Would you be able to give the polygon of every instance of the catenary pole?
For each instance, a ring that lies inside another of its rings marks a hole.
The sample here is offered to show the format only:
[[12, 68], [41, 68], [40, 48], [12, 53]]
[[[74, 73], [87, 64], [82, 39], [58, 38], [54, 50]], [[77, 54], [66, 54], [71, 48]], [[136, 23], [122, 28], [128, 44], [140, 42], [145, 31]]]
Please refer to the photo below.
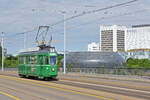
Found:
[[65, 11], [63, 12], [64, 18], [64, 74], [66, 74], [66, 12]]
[[1, 43], [2, 51], [2, 69], [1, 69], [3, 73], [4, 69], [4, 32], [2, 32], [2, 39]]

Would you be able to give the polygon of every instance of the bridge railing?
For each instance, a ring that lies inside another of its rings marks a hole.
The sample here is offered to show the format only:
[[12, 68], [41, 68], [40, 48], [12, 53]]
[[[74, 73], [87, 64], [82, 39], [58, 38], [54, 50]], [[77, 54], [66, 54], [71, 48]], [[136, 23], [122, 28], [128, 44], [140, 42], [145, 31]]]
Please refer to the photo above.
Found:
[[[146, 76], [150, 76], [150, 68], [96, 68], [90, 67], [92, 68], [67, 68], [66, 70], [69, 74], [69, 72], [78, 73], [95, 74], [106, 74], [121, 75], [131, 75]], [[63, 68], [59, 68], [59, 72], [63, 72]]]

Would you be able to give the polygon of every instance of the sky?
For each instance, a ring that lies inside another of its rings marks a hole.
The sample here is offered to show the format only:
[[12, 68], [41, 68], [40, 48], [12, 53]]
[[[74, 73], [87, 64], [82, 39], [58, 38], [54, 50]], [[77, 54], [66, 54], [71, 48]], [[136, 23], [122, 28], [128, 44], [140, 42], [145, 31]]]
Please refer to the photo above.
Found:
[[[59, 24], [52, 26], [50, 26], [62, 20], [63, 20], [63, 11], [66, 11], [66, 16], [67, 18], [86, 12], [103, 8], [121, 3], [127, 2], [132, 0], [0, 0], [0, 32], [5, 32], [4, 41], [4, 46], [9, 54], [18, 54], [19, 50], [24, 48], [24, 34], [15, 34], [20, 33], [34, 29], [34, 31], [26, 33], [27, 37], [27, 48], [32, 48], [38, 46], [35, 43], [35, 39], [39, 26], [49, 25], [50, 27], [46, 39], [50, 40], [51, 35], [53, 36], [53, 40], [58, 42], [53, 42], [52, 45], [56, 47], [57, 51], [63, 51], [63, 22]], [[88, 14], [66, 21], [66, 34], [67, 50], [72, 51], [87, 51], [88, 44], [92, 42], [99, 42], [99, 31], [101, 25], [124, 25], [129, 27], [133, 25], [142, 24], [150, 24], [150, 9], [149, 4], [150, 6], [150, 0], [137, 0], [137, 1], [129, 4], [101, 11], [94, 13]]]

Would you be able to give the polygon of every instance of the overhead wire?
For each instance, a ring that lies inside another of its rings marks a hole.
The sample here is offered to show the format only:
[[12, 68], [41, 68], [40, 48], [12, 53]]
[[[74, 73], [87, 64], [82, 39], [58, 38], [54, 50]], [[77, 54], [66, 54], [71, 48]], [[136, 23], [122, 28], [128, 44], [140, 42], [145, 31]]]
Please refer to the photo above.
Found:
[[[90, 21], [89, 21], [85, 23], [76, 25], [77, 26], [69, 27], [67, 30], [69, 31], [73, 29], [80, 28], [82, 27], [80, 26], [83, 26], [97, 22], [99, 22], [96, 20], [101, 20], [108, 19], [112, 18], [110, 19], [123, 16], [131, 15], [135, 14], [142, 13], [149, 11], [150, 11], [150, 9], [143, 9], [141, 10], [137, 10], [133, 12], [128, 12], [117, 15], [112, 16], [104, 17], [99, 18], [93, 21], [94, 20]], [[62, 34], [63, 36], [63, 31], [62, 33], [60, 32], [56, 34]]]
[[[111, 6], [99, 9], [86, 12], [81, 13], [77, 15], [67, 18], [65, 19], [67, 20], [62, 20], [55, 23], [50, 26], [54, 26], [63, 22], [69, 20], [73, 19], [77, 17], [84, 16], [82, 15], [93, 13], [91, 12], [95, 13], [99, 11], [107, 10], [108, 9], [121, 6], [124, 5], [130, 6], [126, 4], [132, 3], [137, 1], [139, 0], [133, 0], [131, 1], [130, 1], [118, 4]], [[56, 31], [54, 32], [58, 32], [60, 31]]]
[[15, 33], [11, 33], [11, 35], [6, 36], [11, 38], [12, 36], [16, 36], [20, 35], [31, 32], [37, 31], [38, 27], [36, 27], [32, 29], [27, 31]]
[[[98, 9], [85, 12], [75, 15], [65, 19], [66, 20], [61, 20], [55, 23], [51, 24], [48, 25], [53, 26], [54, 26], [64, 22], [65, 21], [66, 21], [82, 16], [87, 15], [93, 13], [99, 12], [105, 10], [114, 8], [118, 7], [132, 3], [137, 1], [139, 0], [130, 0], [130, 1], [122, 3], [117, 4], [110, 6]], [[32, 32], [38, 29], [38, 27], [34, 27], [33, 29], [26, 31], [18, 33], [14, 33], [14, 35], [18, 35], [30, 32]]]
[[132, 0], [130, 1], [118, 4], [111, 6], [106, 7], [95, 10], [93, 10], [81, 13], [71, 17], [67, 18], [64, 20], [62, 20], [50, 25], [50, 26], [54, 26], [63, 22], [66, 21], [79, 17], [85, 15], [98, 12], [101, 11], [109, 9], [114, 8], [125, 5], [138, 1], [139, 0]]
[[[123, 6], [121, 5], [125, 5], [130, 6], [126, 4], [132, 3], [137, 1], [139, 0], [133, 0], [131, 1], [130, 1], [118, 4], [111, 6], [110, 6], [103, 8], [99, 9], [86, 12], [81, 13], [77, 15], [67, 18], [65, 19], [67, 20], [62, 20], [55, 23], [50, 26], [54, 26], [63, 22], [66, 21], [73, 19], [77, 17], [78, 17], [88, 14], [93, 13], [91, 12], [95, 13], [99, 11], [101, 11], [109, 9], [116, 7]], [[54, 32], [58, 32], [60, 31], [56, 31]]]
[[[52, 26], [54, 26], [63, 22], [66, 21], [73, 19], [77, 17], [78, 17], [88, 14], [95, 13], [99, 11], [101, 11], [112, 8], [122, 6], [120, 5], [125, 5], [139, 0], [133, 0], [125, 3], [119, 4], [113, 6], [107, 7], [100, 9], [95, 10], [82, 13], [81, 14], [70, 17], [65, 20], [62, 20], [58, 22], [51, 25]], [[18, 33], [16, 33], [10, 36], [15, 36], [27, 33], [35, 31], [39, 28], [37, 27], [36, 27], [31, 30], [26, 31]], [[78, 27], [83, 25], [87, 25], [87, 23], [83, 23], [85, 24], [78, 25]], [[123, 14], [126, 15], [130, 14], [131, 13], [126, 14], [128, 13]], [[73, 28], [76, 28], [74, 27], [70, 28], [69, 30]], [[91, 23], [91, 22], [87, 22], [90, 23]], [[139, 12], [141, 12], [140, 10]], [[101, 19], [102, 19], [102, 18], [101, 17]], [[93, 23], [94, 22], [92, 22], [92, 23]]]
[[[52, 26], [55, 26], [59, 24], [64, 22], [65, 21], [71, 20], [76, 18], [79, 17], [90, 14], [102, 11], [107, 10], [113, 8], [119, 7], [125, 5], [138, 1], [139, 0], [132, 0], [130, 1], [118, 4], [115, 5], [102, 8], [101, 9], [93, 10], [85, 12], [72, 16], [68, 18], [65, 19], [67, 20], [61, 20], [55, 23], [51, 24], [48, 25]], [[9, 35], [9, 37], [16, 36], [27, 33], [37, 31], [37, 29], [40, 27], [35, 27], [32, 29], [27, 31], [15, 33], [11, 35]], [[81, 24], [80, 26], [82, 26]]]

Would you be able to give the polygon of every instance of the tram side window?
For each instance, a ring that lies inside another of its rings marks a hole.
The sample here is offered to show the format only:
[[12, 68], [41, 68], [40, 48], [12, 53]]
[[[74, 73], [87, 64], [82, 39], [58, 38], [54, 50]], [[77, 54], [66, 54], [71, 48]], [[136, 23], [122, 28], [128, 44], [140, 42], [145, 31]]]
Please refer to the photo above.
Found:
[[26, 57], [23, 57], [23, 64], [26, 64]]
[[23, 64], [24, 60], [23, 61], [23, 57], [19, 57], [19, 64]]
[[37, 64], [37, 57], [35, 56], [29, 56], [28, 59], [28, 64]]
[[56, 65], [57, 61], [57, 57], [55, 56], [50, 56], [50, 65]]
[[33, 58], [34, 57], [30, 56], [30, 64], [33, 64]]
[[32, 57], [30, 56], [26, 57], [28, 58], [28, 64], [32, 64]]
[[47, 66], [49, 63], [49, 61], [48, 56], [44, 56], [44, 62]]
[[42, 65], [43, 63], [43, 56], [39, 56], [39, 64]]
[[34, 56], [34, 64], [37, 64], [37, 56]]
[[27, 64], [29, 64], [29, 56], [27, 56]]
[[30, 56], [28, 56], [28, 64], [30, 64], [31, 60]]
[[19, 65], [20, 63], [20, 56], [19, 58]]
[[20, 64], [22, 64], [22, 57], [20, 57]]
[[21, 57], [19, 57], [19, 64], [21, 64]]
[[31, 56], [31, 64], [34, 64], [35, 62], [34, 56]]
[[32, 56], [32, 64], [37, 64], [37, 56]]

